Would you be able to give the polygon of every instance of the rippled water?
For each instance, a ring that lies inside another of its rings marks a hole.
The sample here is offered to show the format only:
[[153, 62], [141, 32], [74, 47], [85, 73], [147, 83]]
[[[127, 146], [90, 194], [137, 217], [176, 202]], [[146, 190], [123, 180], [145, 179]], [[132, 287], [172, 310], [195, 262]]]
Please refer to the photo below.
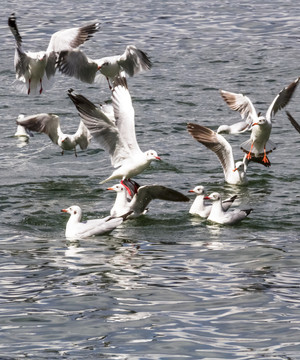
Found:
[[[2, 45], [0, 94], [1, 98], [0, 259], [0, 359], [7, 359], [236, 359], [300, 359], [299, 235], [300, 137], [289, 124], [284, 111], [277, 114], [271, 137], [278, 147], [270, 156], [272, 165], [269, 170], [255, 164], [249, 168], [249, 185], [241, 187], [225, 185], [220, 165], [215, 155], [192, 139], [185, 129], [188, 120], [215, 128], [221, 123], [232, 123], [240, 118], [229, 110], [218, 93], [219, 88], [248, 94], [259, 111], [265, 111], [277, 93], [299, 75], [299, 34], [300, 12], [297, 2], [291, 1], [153, 1], [77, 2], [68, 0], [49, 2], [20, 0], [1, 2], [2, 20], [0, 26]], [[36, 135], [25, 146], [13, 136], [16, 128], [15, 120], [20, 113], [54, 112], [61, 117], [63, 130], [73, 132], [80, 118], [67, 96], [67, 90], [72, 87], [96, 103], [110, 99], [106, 83], [89, 85], [58, 75], [54, 87], [44, 96], [33, 98], [17, 93], [12, 85], [13, 77], [14, 40], [7, 26], [7, 16], [15, 11], [26, 50], [44, 49], [52, 33], [59, 29], [99, 20], [103, 27], [83, 48], [93, 58], [123, 52], [126, 45], [132, 43], [149, 53], [154, 64], [152, 70], [128, 80], [135, 108], [138, 138], [143, 149], [154, 147], [164, 160], [136, 178], [142, 184], [160, 183], [186, 193], [197, 184], [203, 184], [208, 192], [216, 190], [227, 196], [238, 193], [241, 205], [254, 208], [249, 218], [237, 226], [230, 227], [213, 225], [187, 214], [190, 204], [151, 203], [150, 212], [145, 216], [125, 223], [109, 235], [72, 243], [65, 240], [64, 233], [67, 217], [59, 212], [61, 208], [74, 204], [82, 206], [86, 218], [107, 216], [115, 196], [97, 183], [111, 173], [108, 157], [94, 142], [86, 152], [79, 151], [76, 159], [72, 152], [63, 155], [45, 135]], [[288, 107], [296, 119], [300, 120], [299, 89]], [[238, 146], [248, 134], [229, 138], [237, 158], [242, 156]]]

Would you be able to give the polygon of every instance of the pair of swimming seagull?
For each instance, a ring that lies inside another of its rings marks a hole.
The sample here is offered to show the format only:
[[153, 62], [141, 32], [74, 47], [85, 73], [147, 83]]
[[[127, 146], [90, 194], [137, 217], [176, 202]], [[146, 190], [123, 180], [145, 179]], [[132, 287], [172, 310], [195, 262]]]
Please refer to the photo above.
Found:
[[8, 19], [8, 24], [11, 31], [15, 38], [16, 45], [14, 63], [17, 85], [21, 91], [30, 95], [42, 94], [48, 88], [53, 84], [55, 74], [57, 69], [63, 74], [77, 78], [84, 82], [93, 83], [96, 79], [98, 74], [104, 75], [107, 79], [112, 81], [122, 70], [129, 76], [133, 76], [141, 71], [150, 69], [152, 65], [146, 53], [132, 45], [127, 46], [124, 53], [120, 55], [105, 57], [94, 60], [90, 58], [78, 48], [93, 36], [100, 28], [100, 24], [97, 22], [80, 27], [73, 28], [57, 31], [51, 37], [47, 49], [44, 51], [33, 52], [24, 50], [22, 37], [19, 32], [14, 12]]
[[[242, 118], [242, 121], [232, 125], [221, 125], [216, 132], [207, 127], [192, 123], [188, 123], [187, 128], [189, 133], [198, 141], [214, 152], [218, 157], [223, 169], [225, 181], [230, 184], [242, 184], [247, 183], [246, 171], [250, 161], [256, 161], [266, 166], [270, 166], [270, 162], [267, 156], [267, 154], [273, 151], [276, 147], [274, 143], [269, 139], [272, 128], [272, 121], [276, 113], [287, 105], [291, 99], [297, 87], [300, 78], [298, 78], [279, 92], [270, 105], [265, 116], [257, 113], [255, 108], [250, 99], [246, 96], [242, 94], [233, 93], [221, 90], [221, 95], [227, 104], [231, 109], [239, 112]], [[246, 153], [242, 161], [235, 163], [232, 148], [228, 141], [221, 135], [222, 133], [233, 134], [238, 134], [246, 131], [251, 130], [250, 138], [241, 144], [241, 149]], [[288, 112], [288, 117], [293, 126], [299, 131], [300, 127], [292, 116]]]

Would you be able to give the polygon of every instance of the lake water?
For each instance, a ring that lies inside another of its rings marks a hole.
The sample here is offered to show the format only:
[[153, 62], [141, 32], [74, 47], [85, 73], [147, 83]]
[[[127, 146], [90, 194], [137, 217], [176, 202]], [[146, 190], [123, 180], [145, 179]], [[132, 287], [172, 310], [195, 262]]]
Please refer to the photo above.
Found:
[[[278, 147], [270, 156], [272, 166], [268, 169], [253, 163], [248, 169], [249, 185], [237, 187], [225, 184], [218, 157], [187, 134], [186, 122], [194, 122], [216, 129], [221, 124], [231, 124], [239, 120], [239, 115], [229, 109], [220, 96], [219, 89], [248, 94], [259, 111], [265, 112], [277, 93], [300, 75], [299, 63], [300, 45], [299, 35], [300, 9], [297, 1], [222, 1], [212, 0], [170, 1], [94, 1], [5, 1], [1, 2], [1, 70], [0, 95], [1, 99], [0, 256], [0, 359], [116, 359], [120, 360], [221, 359], [300, 359], [300, 247], [299, 242], [300, 136], [289, 123], [284, 110], [277, 113], [271, 137]], [[62, 156], [58, 147], [51, 143], [47, 136], [36, 134], [25, 146], [14, 136], [18, 114], [52, 112], [60, 116], [64, 132], [74, 132], [80, 119], [66, 92], [71, 87], [97, 103], [109, 100], [110, 94], [106, 83], [89, 85], [57, 74], [54, 88], [39, 97], [29, 97], [14, 90], [14, 40], [7, 25], [7, 19], [11, 12], [16, 12], [25, 50], [45, 49], [52, 33], [60, 29], [81, 25], [96, 20], [102, 22], [101, 30], [82, 47], [91, 58], [122, 53], [128, 44], [134, 44], [149, 54], [153, 63], [153, 69], [128, 80], [136, 115], [136, 132], [142, 149], [155, 148], [164, 161], [154, 164], [135, 179], [142, 184], [162, 184], [188, 194], [188, 190], [202, 183], [208, 192], [217, 191], [224, 196], [238, 194], [238, 206], [255, 209], [248, 218], [236, 226], [218, 226], [188, 214], [190, 204], [153, 201], [147, 215], [125, 223], [108, 236], [96, 237], [73, 243], [66, 241], [64, 234], [67, 216], [59, 210], [76, 203], [82, 207], [85, 219], [107, 216], [115, 196], [98, 183], [112, 173], [108, 155], [93, 141], [87, 151], [78, 151], [77, 159], [71, 151]], [[239, 146], [250, 134], [228, 137], [237, 159], [243, 156]], [[300, 121], [299, 88], [287, 108]]]

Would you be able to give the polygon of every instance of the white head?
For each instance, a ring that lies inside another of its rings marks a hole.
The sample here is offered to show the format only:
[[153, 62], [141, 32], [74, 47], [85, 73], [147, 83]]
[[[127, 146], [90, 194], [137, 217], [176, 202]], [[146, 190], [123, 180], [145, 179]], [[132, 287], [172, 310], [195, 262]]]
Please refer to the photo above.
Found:
[[215, 192], [212, 193], [208, 196], [205, 197], [205, 199], [212, 200], [212, 201], [216, 201], [221, 200], [221, 195], [219, 193]]
[[80, 207], [76, 205], [74, 205], [66, 209], [62, 209], [61, 212], [67, 213], [71, 215], [71, 217], [78, 219], [78, 221], [80, 221], [82, 216], [82, 211]]
[[38, 52], [37, 51], [36, 56], [37, 60], [43, 61], [46, 60], [46, 52], [42, 51]]
[[117, 192], [117, 193], [121, 193], [126, 191], [126, 188], [121, 184], [117, 184], [111, 187], [107, 188], [107, 190], [111, 190]]
[[161, 158], [160, 158], [155, 150], [149, 150], [144, 154], [146, 154], [146, 158], [148, 161], [157, 160], [161, 160]]
[[245, 164], [243, 161], [237, 161], [235, 165], [236, 166], [234, 170], [233, 168], [233, 171], [238, 171], [236, 170], [243, 172], [245, 172], [246, 169]]
[[204, 187], [200, 185], [198, 186], [197, 186], [193, 189], [188, 191], [194, 193], [197, 195], [204, 195]]
[[252, 125], [252, 127], [256, 125], [259, 125], [260, 126], [266, 123], [267, 121], [265, 117], [260, 114], [262, 113], [258, 113], [258, 116], [257, 121], [255, 121]]

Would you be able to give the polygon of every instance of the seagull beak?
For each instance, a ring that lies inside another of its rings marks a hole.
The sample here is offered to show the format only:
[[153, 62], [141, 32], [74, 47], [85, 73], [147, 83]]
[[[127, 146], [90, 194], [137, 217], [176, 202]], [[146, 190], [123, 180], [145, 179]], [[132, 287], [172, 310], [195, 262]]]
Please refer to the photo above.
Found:
[[109, 187], [105, 190], [115, 190], [111, 187]]
[[237, 167], [233, 169], [233, 172], [237, 171], [239, 169]]
[[160, 160], [162, 159], [158, 156], [154, 157], [158, 160]]
[[61, 212], [67, 213], [68, 212], [67, 209], [62, 209]]
[[206, 200], [210, 200], [210, 197], [209, 196], [205, 196], [204, 199]]
[[189, 190], [188, 192], [194, 193], [194, 190]]
[[96, 70], [100, 70], [102, 66], [101, 65], [97, 67], [99, 68]]
[[260, 125], [257, 123], [258, 122], [254, 123], [253, 122], [252, 127], [256, 125]]

